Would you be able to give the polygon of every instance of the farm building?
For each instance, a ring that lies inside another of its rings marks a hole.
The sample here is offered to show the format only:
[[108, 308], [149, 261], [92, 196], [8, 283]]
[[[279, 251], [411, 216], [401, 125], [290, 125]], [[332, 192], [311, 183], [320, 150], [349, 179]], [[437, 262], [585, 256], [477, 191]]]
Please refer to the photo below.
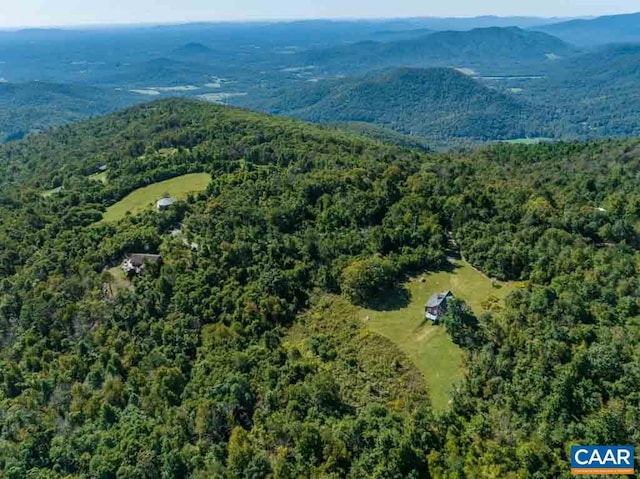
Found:
[[446, 311], [447, 305], [447, 300], [453, 296], [450, 290], [442, 293], [435, 293], [430, 297], [425, 306], [425, 318], [431, 320], [435, 323], [439, 322], [439, 321]]
[[144, 269], [145, 263], [162, 264], [162, 256], [157, 254], [139, 254], [133, 254], [126, 258], [123, 263], [122, 266], [123, 271], [129, 276], [140, 275]]
[[156, 206], [158, 211], [166, 210], [171, 206], [177, 201], [173, 198], [169, 197], [165, 197], [157, 201]]

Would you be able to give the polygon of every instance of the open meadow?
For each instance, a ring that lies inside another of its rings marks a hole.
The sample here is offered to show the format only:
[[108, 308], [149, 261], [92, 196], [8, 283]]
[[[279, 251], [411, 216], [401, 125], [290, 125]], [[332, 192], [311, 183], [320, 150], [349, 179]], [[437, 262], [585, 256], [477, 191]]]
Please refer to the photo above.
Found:
[[173, 178], [150, 185], [136, 190], [108, 208], [103, 216], [103, 221], [109, 222], [121, 220], [128, 213], [133, 214], [149, 208], [154, 207], [156, 201], [167, 195], [179, 200], [186, 198], [188, 194], [205, 190], [208, 185], [211, 181], [211, 176], [206, 173], [194, 173]]
[[432, 324], [424, 319], [424, 307], [429, 297], [434, 293], [450, 290], [455, 296], [466, 301], [477, 316], [490, 307], [497, 305], [516, 287], [515, 283], [494, 282], [463, 261], [454, 261], [451, 271], [424, 274], [425, 281], [421, 282], [420, 277], [412, 278], [404, 285], [406, 289], [400, 299], [396, 298], [386, 307], [374, 309], [360, 308], [359, 316], [370, 329], [390, 339], [410, 358], [425, 378], [433, 405], [436, 410], [442, 410], [446, 408], [453, 385], [463, 377], [462, 363], [463, 351], [454, 344], [443, 326]]

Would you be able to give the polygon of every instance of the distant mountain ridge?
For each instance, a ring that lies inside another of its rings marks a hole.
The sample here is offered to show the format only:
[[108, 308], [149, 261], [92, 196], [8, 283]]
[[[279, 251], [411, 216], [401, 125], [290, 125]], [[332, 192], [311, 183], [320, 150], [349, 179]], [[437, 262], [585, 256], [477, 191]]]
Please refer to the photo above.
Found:
[[526, 28], [561, 22], [570, 20], [569, 18], [553, 17], [502, 16], [487, 15], [471, 17], [441, 17], [427, 18], [423, 19], [424, 25], [433, 30], [468, 30], [480, 28], [495, 27], [515, 27]]
[[574, 53], [575, 49], [566, 43], [552, 36], [538, 32], [530, 32], [517, 27], [490, 27], [475, 29], [468, 31], [449, 31], [437, 32], [418, 39], [401, 42], [388, 49], [389, 53], [405, 54], [409, 58], [419, 58], [427, 61], [431, 60], [444, 61], [448, 59], [463, 60], [482, 60], [492, 54], [496, 57], [504, 59], [509, 57], [515, 61], [526, 59], [545, 60], [549, 54], [562, 55]]
[[[161, 26], [101, 27], [94, 29], [28, 29], [16, 32], [0, 31], [0, 79], [22, 87], [10, 104], [8, 91], [0, 101], [0, 139], [14, 138], [58, 124], [112, 111], [129, 103], [170, 96], [188, 96], [252, 107], [260, 110], [329, 122], [334, 117], [361, 125], [360, 105], [373, 104], [380, 119], [367, 118], [368, 133], [385, 136], [389, 128], [420, 135], [424, 132], [441, 138], [448, 135], [441, 124], [451, 126], [451, 134], [483, 138], [508, 137], [512, 134], [553, 130], [548, 136], [567, 139], [640, 134], [639, 58], [633, 42], [640, 37], [640, 13], [575, 20], [520, 17], [426, 18], [334, 21], [330, 20], [242, 23], [209, 23]], [[470, 76], [442, 81], [422, 75], [379, 78], [381, 71], [406, 67], [411, 69], [454, 68]], [[492, 119], [476, 110], [476, 123], [470, 120], [468, 98], [475, 98], [491, 112], [490, 98], [505, 119], [514, 121], [511, 129], [499, 115]], [[435, 91], [446, 91], [447, 102], [438, 102], [429, 96]], [[612, 41], [630, 41], [630, 45], [596, 45]], [[450, 112], [439, 123], [429, 123], [443, 111]], [[478, 125], [487, 127], [486, 133], [479, 132]], [[80, 90], [78, 84], [97, 90]], [[453, 97], [460, 103], [454, 108]]]
[[583, 46], [588, 46], [603, 45], [609, 43], [634, 42], [640, 42], [640, 13], [632, 13], [630, 14], [603, 16], [592, 19], [577, 19], [559, 23], [535, 27], [535, 30], [544, 32], [558, 37], [565, 41]]
[[449, 66], [475, 68], [487, 73], [506, 67], [513, 71], [528, 73], [551, 63], [554, 59], [575, 54], [578, 50], [571, 45], [546, 33], [526, 30], [516, 27], [492, 27], [461, 31], [449, 31], [435, 32], [415, 38], [393, 42], [380, 43], [371, 41], [326, 49], [313, 50], [303, 53], [302, 57], [306, 63], [330, 70], [361, 71], [373, 68], [396, 66], [425, 67], [445, 67]]

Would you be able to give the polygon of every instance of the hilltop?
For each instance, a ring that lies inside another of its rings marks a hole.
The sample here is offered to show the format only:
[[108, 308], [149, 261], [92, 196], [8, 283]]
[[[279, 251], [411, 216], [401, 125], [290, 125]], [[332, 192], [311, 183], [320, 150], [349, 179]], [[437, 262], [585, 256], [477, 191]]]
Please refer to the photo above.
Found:
[[172, 53], [172, 57], [183, 59], [196, 59], [205, 60], [210, 59], [215, 52], [210, 48], [206, 46], [201, 43], [195, 42], [190, 42], [176, 49]]
[[323, 82], [285, 91], [261, 103], [243, 99], [242, 104], [274, 113], [287, 115], [314, 122], [363, 122], [383, 126], [405, 134], [441, 140], [445, 139], [463, 138], [479, 140], [493, 140], [545, 135], [541, 120], [544, 116], [544, 109], [535, 109], [526, 103], [487, 87], [468, 76], [453, 69], [445, 68], [417, 69], [411, 68], [399, 68], [367, 75], [363, 77]]

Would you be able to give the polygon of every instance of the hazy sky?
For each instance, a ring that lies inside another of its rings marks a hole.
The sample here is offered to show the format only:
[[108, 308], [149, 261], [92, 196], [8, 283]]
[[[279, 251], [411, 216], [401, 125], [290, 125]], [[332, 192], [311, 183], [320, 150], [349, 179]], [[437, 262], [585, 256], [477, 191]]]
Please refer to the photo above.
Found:
[[640, 11], [640, 0], [411, 0], [178, 0], [0, 0], [0, 27], [84, 24], [175, 22], [210, 20], [275, 19], [357, 17], [453, 16], [498, 15], [583, 16]]

